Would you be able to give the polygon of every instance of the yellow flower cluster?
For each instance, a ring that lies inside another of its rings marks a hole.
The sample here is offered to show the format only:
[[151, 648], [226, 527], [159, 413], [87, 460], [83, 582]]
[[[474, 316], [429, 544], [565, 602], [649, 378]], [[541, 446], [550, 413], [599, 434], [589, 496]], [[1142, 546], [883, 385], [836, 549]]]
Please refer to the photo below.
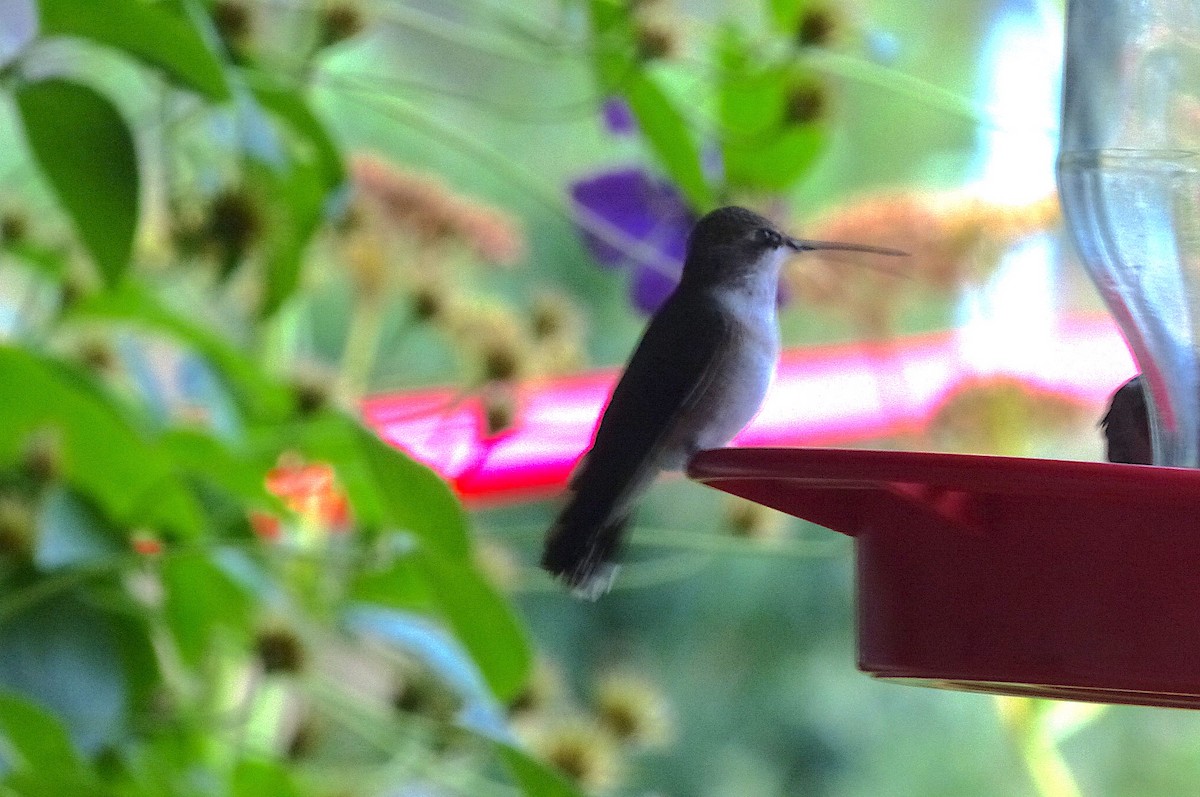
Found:
[[558, 669], [542, 661], [536, 669], [526, 692], [510, 708], [516, 734], [534, 754], [557, 769], [586, 791], [593, 793], [610, 791], [618, 786], [623, 778], [629, 756], [639, 751], [660, 749], [674, 741], [674, 724], [669, 704], [657, 686], [639, 674], [621, 671], [603, 674], [595, 684], [591, 709], [584, 711], [572, 705]]
[[877, 337], [891, 334], [899, 309], [915, 294], [952, 296], [965, 282], [984, 278], [994, 269], [1006, 249], [1024, 238], [1050, 229], [1059, 223], [1060, 213], [1056, 197], [1050, 196], [1026, 205], [1003, 205], [964, 195], [908, 191], [869, 196], [831, 211], [803, 226], [805, 237], [818, 240], [851, 242], [900, 249], [910, 254], [906, 259], [883, 262], [877, 256], [839, 252], [814, 252], [794, 259], [785, 273], [788, 286], [799, 306], [827, 308], [848, 315], [863, 331]]

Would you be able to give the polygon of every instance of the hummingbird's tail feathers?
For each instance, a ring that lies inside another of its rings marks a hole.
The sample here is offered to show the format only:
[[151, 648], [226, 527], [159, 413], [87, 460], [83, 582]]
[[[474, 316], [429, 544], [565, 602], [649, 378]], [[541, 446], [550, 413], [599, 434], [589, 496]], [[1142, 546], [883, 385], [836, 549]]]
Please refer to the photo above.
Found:
[[541, 563], [541, 567], [566, 584], [577, 597], [595, 600], [608, 591], [618, 570], [615, 563], [629, 518], [628, 513], [614, 517], [607, 511], [600, 517], [581, 506], [579, 501], [572, 500], [549, 531]]

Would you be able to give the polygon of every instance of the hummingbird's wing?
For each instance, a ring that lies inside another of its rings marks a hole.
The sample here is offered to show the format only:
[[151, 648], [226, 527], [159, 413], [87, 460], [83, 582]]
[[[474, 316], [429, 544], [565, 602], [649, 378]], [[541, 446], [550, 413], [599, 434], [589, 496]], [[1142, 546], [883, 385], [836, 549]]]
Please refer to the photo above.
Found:
[[670, 440], [677, 424], [704, 394], [720, 370], [722, 358], [732, 353], [731, 336], [736, 334], [733, 323], [712, 301], [679, 300], [677, 291], [652, 320], [611, 396], [592, 445], [571, 480], [572, 494], [548, 535], [541, 565], [583, 595], [595, 598], [607, 588], [632, 504], [658, 472], [664, 445]]

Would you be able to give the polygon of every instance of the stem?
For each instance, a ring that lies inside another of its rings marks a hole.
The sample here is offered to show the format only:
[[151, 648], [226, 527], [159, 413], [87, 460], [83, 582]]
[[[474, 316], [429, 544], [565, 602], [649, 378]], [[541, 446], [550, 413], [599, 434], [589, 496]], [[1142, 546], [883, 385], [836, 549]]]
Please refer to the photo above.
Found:
[[1082, 797], [1082, 793], [1069, 767], [1060, 752], [1047, 724], [1042, 719], [1042, 713], [1037, 710], [1038, 705], [1036, 699], [1017, 697], [1000, 697], [994, 701], [1002, 723], [1011, 737], [1034, 784], [1037, 794], [1043, 797]]
[[1070, 769], [1054, 744], [1046, 739], [1038, 738], [1029, 740], [1022, 746], [1022, 757], [1039, 794], [1045, 797], [1083, 797]]
[[381, 341], [385, 315], [380, 297], [364, 297], [359, 298], [352, 316], [342, 357], [338, 394], [346, 400], [355, 402], [364, 396], [369, 385]]
[[0, 604], [0, 626], [17, 615], [28, 610], [42, 602], [95, 578], [116, 573], [125, 565], [132, 561], [132, 557], [124, 555], [93, 562], [67, 571], [45, 576], [7, 596]]

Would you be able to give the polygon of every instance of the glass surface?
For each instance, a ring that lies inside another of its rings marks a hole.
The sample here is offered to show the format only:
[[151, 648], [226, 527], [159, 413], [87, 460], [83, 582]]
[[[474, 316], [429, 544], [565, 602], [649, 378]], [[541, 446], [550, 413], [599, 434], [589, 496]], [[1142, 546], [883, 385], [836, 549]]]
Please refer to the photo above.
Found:
[[1064, 214], [1086, 268], [1124, 331], [1149, 388], [1155, 464], [1200, 467], [1200, 372], [1197, 367], [1197, 300], [1200, 289], [1200, 4], [1175, 0], [1070, 0], [1068, 6], [1061, 144], [1058, 166], [1058, 183]]

